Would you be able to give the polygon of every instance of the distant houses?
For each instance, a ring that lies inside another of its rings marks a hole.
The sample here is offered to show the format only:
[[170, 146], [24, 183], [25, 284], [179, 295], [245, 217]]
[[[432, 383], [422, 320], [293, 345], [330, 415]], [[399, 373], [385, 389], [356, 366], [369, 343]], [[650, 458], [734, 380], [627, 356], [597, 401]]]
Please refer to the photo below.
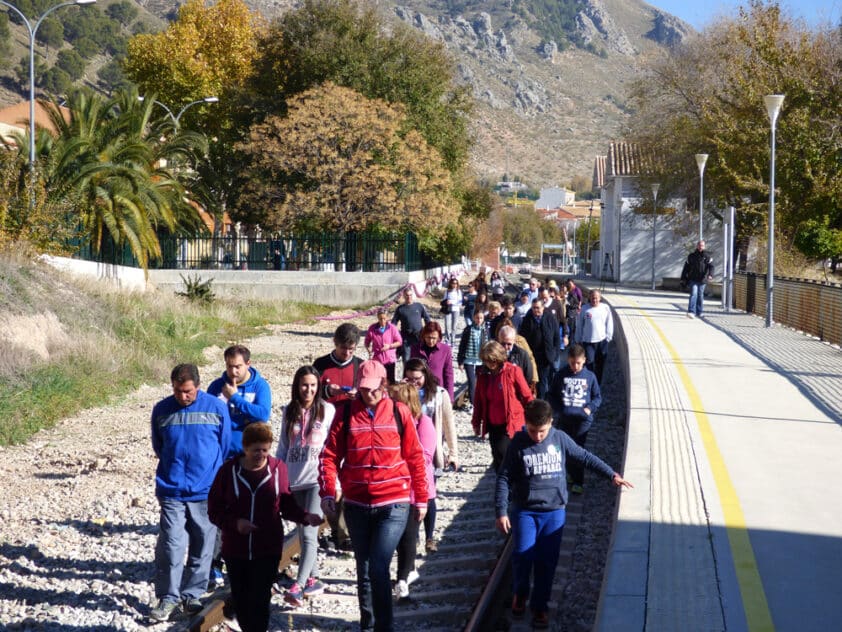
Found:
[[[591, 273], [598, 277], [614, 280], [619, 283], [648, 284], [652, 281], [653, 243], [653, 198], [649, 189], [654, 169], [653, 158], [642, 155], [638, 147], [630, 143], [614, 142], [609, 144], [608, 155], [597, 156], [594, 163], [593, 183], [594, 191], [599, 193], [602, 211], [598, 249], [593, 251]], [[655, 285], [661, 286], [665, 278], [679, 278], [685, 260], [698, 238], [698, 209], [688, 208], [687, 199], [673, 197], [662, 187], [659, 191], [654, 226]], [[712, 252], [717, 272], [721, 272], [722, 237], [720, 224], [711, 213], [706, 213], [704, 233], [708, 251]]]

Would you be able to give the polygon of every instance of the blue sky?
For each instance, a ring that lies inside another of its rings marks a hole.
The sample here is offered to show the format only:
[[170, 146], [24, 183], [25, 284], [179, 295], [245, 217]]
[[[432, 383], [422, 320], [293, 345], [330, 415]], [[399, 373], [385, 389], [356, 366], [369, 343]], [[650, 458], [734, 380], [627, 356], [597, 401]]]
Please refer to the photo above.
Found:
[[[699, 30], [705, 27], [713, 18], [723, 15], [737, 15], [738, 7], [748, 5], [747, 1], [731, 0], [645, 0], [650, 4], [679, 17]], [[791, 16], [803, 18], [813, 26], [829, 21], [834, 24], [838, 24], [842, 15], [842, 0], [780, 0], [779, 3]]]

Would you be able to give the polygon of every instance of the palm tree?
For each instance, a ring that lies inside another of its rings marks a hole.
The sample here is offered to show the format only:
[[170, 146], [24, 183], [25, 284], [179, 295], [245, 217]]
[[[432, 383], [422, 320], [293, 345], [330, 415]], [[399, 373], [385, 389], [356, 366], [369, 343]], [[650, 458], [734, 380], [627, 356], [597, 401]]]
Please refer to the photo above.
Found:
[[174, 231], [181, 222], [194, 220], [196, 214], [187, 202], [184, 189], [172, 165], [175, 161], [194, 161], [198, 151], [203, 153], [206, 143], [203, 136], [194, 132], [178, 132], [164, 119], [155, 120], [152, 116], [153, 99], [140, 102], [132, 89], [109, 98], [87, 91], [76, 92], [68, 99], [69, 118], [65, 118], [54, 102], [47, 108], [58, 135], [51, 147], [44, 147], [46, 155], [44, 167], [47, 189], [53, 197], [71, 199], [78, 210], [81, 224], [94, 250], [99, 252], [107, 235], [118, 245], [127, 244], [142, 267], [146, 270], [150, 259], [162, 255], [157, 233], [159, 229]]

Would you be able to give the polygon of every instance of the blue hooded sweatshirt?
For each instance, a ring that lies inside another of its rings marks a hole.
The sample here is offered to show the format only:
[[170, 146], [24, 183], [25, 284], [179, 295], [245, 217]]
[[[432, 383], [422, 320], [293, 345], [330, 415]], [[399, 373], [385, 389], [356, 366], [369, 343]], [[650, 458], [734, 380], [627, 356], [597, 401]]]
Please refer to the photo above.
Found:
[[151, 417], [151, 435], [153, 449], [159, 460], [156, 472], [156, 493], [158, 497], [187, 502], [194, 502], [206, 500], [217, 471], [222, 464], [227, 449], [230, 444], [231, 422], [226, 406], [218, 399], [198, 390], [196, 400], [188, 406], [181, 406], [173, 396], [167, 397], [154, 406]]
[[[231, 443], [226, 458], [230, 458], [242, 451], [242, 432], [247, 425], [254, 422], [268, 422], [270, 418], [272, 402], [271, 391], [269, 384], [254, 367], [249, 367], [250, 378], [245, 382], [237, 386], [237, 392], [227, 402], [228, 410], [232, 423]], [[207, 389], [208, 394], [217, 397], [225, 403], [221, 388], [229, 381], [227, 374], [223, 372], [222, 376], [213, 381]]]

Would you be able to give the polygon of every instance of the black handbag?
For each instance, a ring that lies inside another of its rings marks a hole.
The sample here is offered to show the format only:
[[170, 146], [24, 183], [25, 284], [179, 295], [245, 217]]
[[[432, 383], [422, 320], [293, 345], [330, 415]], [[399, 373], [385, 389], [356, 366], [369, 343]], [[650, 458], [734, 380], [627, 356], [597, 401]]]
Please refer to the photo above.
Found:
[[447, 300], [446, 298], [441, 301], [440, 306], [440, 311], [442, 315], [446, 315], [450, 313], [451, 311], [451, 307], [449, 303], [448, 302], [448, 298]]

